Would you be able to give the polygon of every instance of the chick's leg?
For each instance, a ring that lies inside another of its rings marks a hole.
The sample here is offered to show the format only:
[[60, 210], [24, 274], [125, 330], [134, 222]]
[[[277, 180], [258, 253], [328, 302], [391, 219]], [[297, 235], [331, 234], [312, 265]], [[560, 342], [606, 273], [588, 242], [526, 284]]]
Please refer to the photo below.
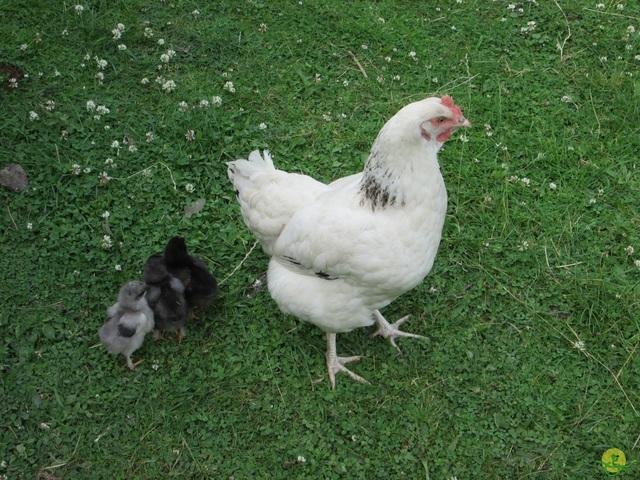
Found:
[[378, 310], [375, 310], [373, 314], [378, 326], [377, 330], [370, 336], [373, 337], [380, 335], [384, 338], [389, 338], [392, 346], [393, 346], [401, 353], [400, 349], [395, 342], [395, 338], [400, 337], [427, 338], [422, 336], [405, 332], [399, 330], [400, 325], [406, 321], [409, 317], [408, 315], [398, 320], [393, 324], [390, 324]]
[[338, 357], [336, 351], [336, 334], [332, 333], [327, 333], [327, 345], [326, 362], [330, 381], [333, 390], [335, 390], [335, 374], [341, 371], [346, 373], [353, 379], [361, 383], [369, 383], [368, 381], [352, 372], [345, 367], [344, 364], [350, 362], [359, 360], [363, 357], [359, 356], [343, 357]]
[[133, 362], [130, 355], [126, 355], [125, 357], [126, 357], [127, 366], [131, 371], [135, 371], [138, 365], [142, 363], [144, 361], [142, 360], [137, 361], [139, 362], [133, 363]]

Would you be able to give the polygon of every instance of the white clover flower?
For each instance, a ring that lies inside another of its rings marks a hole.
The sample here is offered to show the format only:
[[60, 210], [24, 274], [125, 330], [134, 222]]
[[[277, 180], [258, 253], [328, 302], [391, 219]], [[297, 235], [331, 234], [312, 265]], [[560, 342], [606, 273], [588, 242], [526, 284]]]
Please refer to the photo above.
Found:
[[121, 271], [122, 270], [122, 266], [120, 264], [116, 264], [115, 266], [115, 270], [117, 271]]
[[26, 227], [28, 230], [32, 230], [33, 228], [33, 224], [31, 222], [27, 222]]
[[193, 11], [192, 14], [192, 15], [196, 16], [200, 15], [200, 11], [197, 9]]
[[135, 153], [136, 151], [137, 153], [137, 148], [135, 144], [131, 143], [128, 147], [129, 152]]
[[111, 145], [112, 148], [119, 148], [120, 146], [120, 142], [118, 140], [114, 140]]
[[97, 72], [95, 76], [101, 83], [104, 79], [104, 74], [103, 72], [99, 72], [98, 73]]
[[586, 350], [586, 346], [584, 341], [577, 341], [573, 343], [573, 348], [575, 348], [579, 350], [584, 352]]
[[386, 21], [385, 20], [383, 17], [379, 17], [378, 20], [379, 23], [381, 24], [385, 24]]
[[74, 175], [78, 175], [81, 173], [81, 169], [80, 165], [77, 164], [73, 164], [71, 167], [72, 172]]
[[551, 182], [549, 185], [549, 187], [551, 190], [555, 190], [557, 189], [557, 185], [555, 183]]
[[116, 166], [113, 159], [111, 158], [107, 158], [104, 163], [106, 163], [104, 164], [113, 168], [117, 167]]
[[126, 45], [122, 44], [119, 44], [118, 47], [119, 50], [122, 51], [126, 50], [127, 49]]
[[210, 102], [208, 100], [204, 99], [202, 100], [201, 100], [199, 104], [200, 108], [208, 108], [210, 106]]
[[235, 88], [233, 83], [234, 82], [228, 81], [224, 84], [223, 88], [231, 93], [235, 93]]
[[259, 26], [259, 30], [261, 33], [265, 33], [267, 30], [267, 25], [265, 23], [261, 23]]
[[523, 251], [528, 249], [530, 245], [528, 241], [525, 240], [518, 246], [518, 250]]
[[188, 105], [187, 102], [183, 101], [182, 100], [179, 104], [179, 111], [184, 112], [188, 109]]
[[154, 134], [151, 132], [147, 132], [146, 135], [146, 142], [152, 142], [155, 138]]
[[595, 198], [591, 198], [589, 201], [590, 204], [594, 204], [598, 202], [597, 201]]
[[165, 82], [164, 82], [161, 88], [167, 92], [171, 92], [176, 88], [176, 84], [173, 80], [169, 80]]
[[218, 107], [221, 106], [222, 102], [222, 98], [219, 96], [215, 96], [213, 97], [212, 97], [211, 101], [213, 105]]
[[97, 67], [101, 69], [105, 69], [107, 67], [108, 63], [106, 60], [102, 59], [96, 59]]
[[143, 77], [145, 78], [141, 79], [141, 84], [146, 85], [149, 83], [149, 79], [147, 77]]
[[157, 41], [158, 45], [163, 46], [165, 44], [165, 40], [164, 39], [160, 39]]
[[561, 99], [562, 102], [567, 103], [572, 101], [572, 98], [568, 95], [564, 95]]
[[301, 463], [305, 463], [306, 461], [305, 457], [303, 456], [298, 456], [297, 458], [297, 462]]
[[55, 109], [55, 102], [51, 100], [47, 100], [45, 104], [45, 108], [49, 111], [51, 111]]
[[122, 33], [119, 29], [115, 28], [117, 29], [113, 29], [111, 32], [113, 36], [111, 37], [114, 39], [120, 39], [122, 35]]
[[102, 248], [106, 250], [109, 250], [112, 246], [112, 241], [110, 236], [108, 235], [104, 235], [103, 237], [102, 244]]
[[163, 54], [160, 56], [160, 60], [165, 63], [167, 63], [171, 60], [170, 59], [169, 55], [165, 54]]
[[344, 80], [343, 82], [343, 86], [347, 87], [349, 84], [348, 80]]
[[30, 111], [29, 114], [29, 118], [31, 121], [35, 121], [39, 119], [39, 115], [34, 111]]
[[365, 44], [362, 44], [361, 47], [363, 50], [367, 50], [368, 48], [369, 47]]
[[185, 135], [185, 139], [186, 137], [187, 141], [191, 141], [195, 140], [195, 134], [194, 130], [188, 130], [186, 134]]
[[521, 183], [526, 186], [529, 186], [530, 184], [530, 179], [526, 177], [524, 177], [521, 179]]
[[195, 188], [193, 184], [188, 184], [185, 186], [185, 190], [189, 193], [193, 193], [195, 190]]
[[640, 269], [640, 260], [636, 260], [634, 263], [635, 266]]
[[105, 211], [102, 215], [102, 218], [107, 219], [110, 217], [110, 213], [109, 211]]
[[108, 173], [103, 171], [99, 176], [99, 181], [102, 183], [108, 183], [111, 179], [111, 178], [108, 174]]
[[21, 44], [19, 48], [22, 51], [27, 51], [25, 50], [29, 47], [28, 46], [27, 44]]
[[631, 34], [635, 33], [636, 29], [635, 28], [633, 25], [631, 25], [627, 27], [627, 32]]
[[266, 130], [267, 128], [267, 124], [265, 123], [260, 123], [259, 125], [259, 129], [262, 130]]
[[416, 53], [415, 51], [410, 51], [408, 55], [413, 59], [415, 59], [417, 54]]
[[118, 23], [116, 26], [116, 27], [119, 31], [124, 32], [125, 28], [125, 25], [121, 23]]
[[96, 112], [102, 115], [110, 113], [110, 109], [103, 105], [101, 105], [96, 108]]
[[151, 28], [147, 27], [146, 27], [144, 31], [144, 36], [147, 38], [149, 38], [153, 36], [153, 32]]
[[623, 10], [624, 8], [624, 4], [617, 4], [616, 8], [619, 10]]
[[74, 8], [76, 12], [76, 14], [81, 15], [84, 10], [84, 6], [77, 4]]
[[634, 251], [634, 247], [633, 246], [629, 246], [626, 248], [626, 252], [629, 256], [633, 255]]

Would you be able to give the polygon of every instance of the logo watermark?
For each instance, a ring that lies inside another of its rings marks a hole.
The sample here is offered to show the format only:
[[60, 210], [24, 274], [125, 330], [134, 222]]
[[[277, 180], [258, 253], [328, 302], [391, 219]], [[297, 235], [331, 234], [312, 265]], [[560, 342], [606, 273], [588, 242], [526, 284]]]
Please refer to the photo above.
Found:
[[626, 455], [619, 449], [615, 448], [611, 448], [606, 451], [602, 456], [602, 466], [606, 471], [608, 476], [616, 476], [623, 471], [629, 468], [631, 464], [636, 462], [627, 463]]

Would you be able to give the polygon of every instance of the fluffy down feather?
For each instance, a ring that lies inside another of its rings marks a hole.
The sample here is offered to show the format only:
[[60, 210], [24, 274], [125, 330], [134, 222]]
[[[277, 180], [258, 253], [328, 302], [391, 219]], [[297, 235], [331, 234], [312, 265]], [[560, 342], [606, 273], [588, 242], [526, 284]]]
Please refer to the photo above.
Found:
[[335, 334], [378, 323], [378, 333], [392, 341], [399, 336], [417, 336], [402, 332], [397, 328], [404, 318], [391, 326], [378, 311], [400, 295], [418, 285], [432, 268], [438, 248], [447, 207], [447, 192], [439, 169], [437, 153], [456, 128], [471, 126], [449, 95], [441, 98], [430, 98], [407, 105], [385, 124], [374, 143], [363, 172], [325, 185], [307, 176], [283, 172], [275, 168], [268, 152], [252, 152], [248, 159], [229, 162], [229, 176], [234, 185], [244, 220], [271, 258], [268, 271], [269, 291], [281, 310], [319, 327], [327, 333], [327, 365], [331, 384], [335, 389], [335, 373], [342, 371], [359, 381], [365, 381], [343, 366], [360, 357], [338, 357], [335, 350]]
[[99, 329], [98, 335], [102, 343], [111, 354], [122, 354], [126, 359], [128, 368], [132, 370], [136, 368], [131, 359], [131, 355], [142, 346], [145, 335], [154, 328], [154, 317], [153, 312], [149, 307], [145, 297], [146, 285], [139, 281], [133, 281], [126, 284], [120, 289], [117, 302], [106, 310], [110, 319]]

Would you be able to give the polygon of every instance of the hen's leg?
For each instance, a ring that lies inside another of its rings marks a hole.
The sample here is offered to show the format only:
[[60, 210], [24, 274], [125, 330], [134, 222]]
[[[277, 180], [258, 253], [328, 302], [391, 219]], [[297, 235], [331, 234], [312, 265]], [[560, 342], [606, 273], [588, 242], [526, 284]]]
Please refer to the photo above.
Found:
[[343, 357], [338, 357], [336, 351], [336, 334], [332, 333], [327, 333], [327, 347], [326, 360], [329, 377], [333, 391], [335, 388], [335, 374], [341, 371], [346, 373], [353, 379], [361, 383], [369, 383], [368, 381], [352, 372], [345, 367], [344, 364], [350, 362], [359, 360], [363, 357], [359, 356]]
[[384, 338], [389, 338], [392, 346], [394, 346], [400, 354], [401, 352], [395, 342], [395, 338], [400, 337], [427, 338], [422, 336], [405, 332], [399, 330], [400, 325], [406, 321], [409, 317], [408, 315], [398, 320], [393, 324], [390, 324], [378, 310], [375, 310], [373, 314], [379, 328], [370, 336], [373, 337], [380, 335]]

